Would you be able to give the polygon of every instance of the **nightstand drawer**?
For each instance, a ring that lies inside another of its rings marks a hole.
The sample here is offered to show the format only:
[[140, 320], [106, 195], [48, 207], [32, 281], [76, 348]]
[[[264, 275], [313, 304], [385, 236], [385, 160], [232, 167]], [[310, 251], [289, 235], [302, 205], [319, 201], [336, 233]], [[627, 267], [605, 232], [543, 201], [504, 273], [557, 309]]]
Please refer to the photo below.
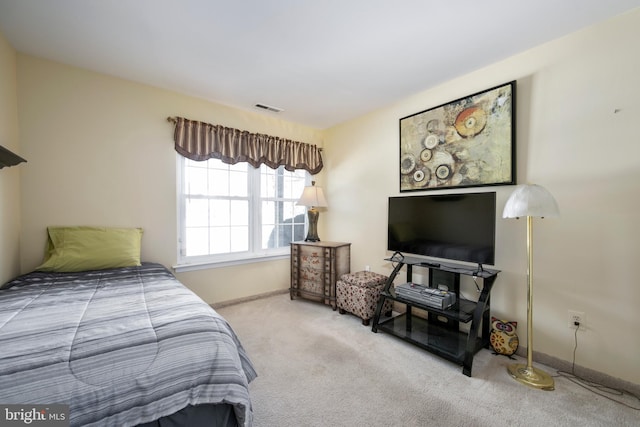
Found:
[[299, 262], [299, 268], [310, 268], [323, 269], [325, 266], [325, 258], [316, 254], [307, 255], [305, 254], [301, 254]]

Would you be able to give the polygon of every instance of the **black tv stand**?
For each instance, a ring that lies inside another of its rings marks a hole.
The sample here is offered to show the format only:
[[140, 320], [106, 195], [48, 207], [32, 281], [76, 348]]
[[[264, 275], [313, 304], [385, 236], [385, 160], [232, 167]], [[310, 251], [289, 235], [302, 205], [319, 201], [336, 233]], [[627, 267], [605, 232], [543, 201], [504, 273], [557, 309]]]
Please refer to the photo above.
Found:
[[[474, 355], [481, 349], [489, 346], [490, 320], [490, 293], [499, 271], [465, 266], [451, 263], [430, 263], [423, 259], [406, 256], [401, 258], [394, 256], [388, 259], [396, 264], [381, 293], [373, 319], [372, 332], [380, 330], [391, 334], [451, 361], [463, 366], [463, 374], [471, 376]], [[456, 294], [458, 301], [448, 309], [439, 309], [411, 299], [406, 299], [396, 295], [393, 281], [404, 265], [407, 269], [407, 282], [412, 282], [413, 267], [429, 268], [429, 286], [438, 287], [437, 280], [443, 280], [452, 285], [448, 290]], [[477, 301], [472, 301], [460, 298], [460, 275], [465, 275], [483, 279], [483, 285]], [[382, 309], [386, 300], [391, 300], [405, 305], [406, 309], [405, 313], [380, 321]], [[427, 313], [426, 318], [417, 316], [411, 311], [414, 307], [423, 310]], [[468, 332], [459, 329], [460, 323], [470, 323]]]

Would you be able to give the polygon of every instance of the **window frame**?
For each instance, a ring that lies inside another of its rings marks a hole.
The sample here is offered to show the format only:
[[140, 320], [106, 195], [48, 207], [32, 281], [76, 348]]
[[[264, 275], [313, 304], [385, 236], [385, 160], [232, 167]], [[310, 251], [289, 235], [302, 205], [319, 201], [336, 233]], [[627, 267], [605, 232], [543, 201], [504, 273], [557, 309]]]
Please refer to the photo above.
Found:
[[[177, 183], [176, 188], [177, 212], [177, 262], [173, 269], [178, 272], [216, 268], [290, 258], [290, 246], [268, 249], [254, 248], [259, 240], [255, 238], [262, 233], [262, 211], [261, 206], [263, 199], [260, 189], [261, 181], [261, 175], [260, 168], [254, 168], [248, 164], [249, 232], [249, 247], [248, 251], [212, 255], [190, 256], [184, 255], [184, 244], [186, 213], [186, 196], [184, 190], [185, 180], [186, 158], [177, 153], [176, 158]], [[304, 186], [311, 185], [312, 175], [305, 170]], [[304, 229], [304, 235], [308, 230], [308, 218], [305, 214]]]

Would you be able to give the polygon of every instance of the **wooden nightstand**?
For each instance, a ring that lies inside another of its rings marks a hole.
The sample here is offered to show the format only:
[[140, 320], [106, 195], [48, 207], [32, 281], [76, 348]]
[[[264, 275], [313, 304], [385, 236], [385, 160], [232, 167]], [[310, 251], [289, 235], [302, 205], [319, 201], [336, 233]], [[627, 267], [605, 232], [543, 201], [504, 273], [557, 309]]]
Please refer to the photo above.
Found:
[[350, 243], [338, 242], [311, 242], [299, 241], [291, 243], [291, 279], [290, 296], [292, 300], [297, 296], [321, 302], [331, 306], [336, 311], [336, 282], [342, 275], [350, 272]]

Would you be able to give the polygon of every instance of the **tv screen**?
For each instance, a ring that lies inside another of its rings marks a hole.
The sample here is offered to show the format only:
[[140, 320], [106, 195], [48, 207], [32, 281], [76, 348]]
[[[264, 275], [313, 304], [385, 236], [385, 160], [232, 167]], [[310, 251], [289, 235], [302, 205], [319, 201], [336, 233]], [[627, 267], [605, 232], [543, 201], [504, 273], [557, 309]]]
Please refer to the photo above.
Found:
[[396, 252], [453, 260], [493, 265], [495, 261], [495, 242], [496, 196], [495, 192], [410, 196], [404, 197], [390, 197], [388, 208], [388, 250]]

